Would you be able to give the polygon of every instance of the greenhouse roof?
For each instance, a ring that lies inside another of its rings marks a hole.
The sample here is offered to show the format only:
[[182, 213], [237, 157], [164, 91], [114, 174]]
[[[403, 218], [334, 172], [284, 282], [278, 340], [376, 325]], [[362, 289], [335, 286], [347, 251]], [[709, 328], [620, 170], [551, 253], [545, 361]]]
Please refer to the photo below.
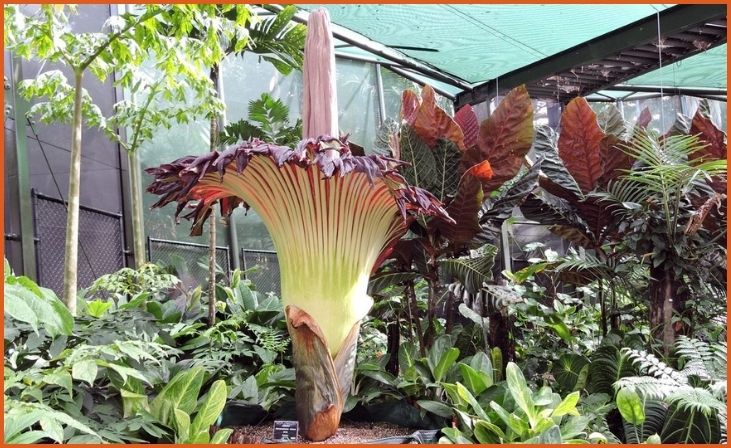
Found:
[[389, 4], [366, 4], [362, 5], [321, 5], [328, 9], [333, 22], [421, 61], [425, 62], [438, 69], [473, 84], [479, 83], [519, 68], [665, 9], [667, 5], [622, 5], [620, 9], [615, 5], [538, 5], [534, 4], [516, 5], [464, 5], [442, 4], [407, 5]]
[[[587, 94], [615, 84], [657, 85], [661, 80], [670, 87], [710, 87], [726, 90], [726, 46], [715, 47], [726, 41], [726, 19], [723, 5], [611, 4], [524, 4], [502, 5], [431, 4], [418, 5], [382, 4], [330, 4], [301, 6], [306, 12], [321, 7], [328, 9], [332, 22], [349, 36], [336, 48], [340, 54], [361, 57], [368, 52], [373, 59], [393, 64], [403, 58], [406, 63], [402, 68], [441, 82], [441, 89], [447, 93], [467, 95], [457, 103], [479, 102], [503, 89], [502, 81], [507, 89], [518, 83], [528, 83], [532, 95], [549, 97], [548, 89], [557, 90], [555, 78], [584, 77], [568, 89], [554, 96], [561, 100], [572, 95]], [[661, 65], [657, 54], [658, 26], [662, 29], [663, 58], [668, 66], [651, 71]], [[620, 62], [607, 74], [603, 68], [609, 60]], [[680, 60], [707, 48], [712, 48], [687, 60]]]

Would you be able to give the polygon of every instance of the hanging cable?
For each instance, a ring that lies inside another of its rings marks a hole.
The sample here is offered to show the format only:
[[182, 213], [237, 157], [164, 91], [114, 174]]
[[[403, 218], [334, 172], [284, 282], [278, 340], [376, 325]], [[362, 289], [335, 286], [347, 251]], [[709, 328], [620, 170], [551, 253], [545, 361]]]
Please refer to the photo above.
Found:
[[[26, 117], [27, 123], [33, 134], [33, 135], [38, 143], [40, 149], [47, 166], [53, 182], [57, 190], [59, 197], [68, 215], [68, 205], [67, 201], [63, 199], [63, 195], [61, 189], [52, 169], [51, 165], [41, 141], [30, 119]], [[85, 260], [88, 265], [93, 277], [97, 278], [95, 271], [86, 251], [80, 239], [78, 241], [79, 247]]]
[[661, 133], [665, 132], [664, 105], [663, 106], [664, 96], [663, 85], [662, 66], [662, 48], [663, 44], [661, 38], [660, 12], [657, 10], [656, 15], [657, 20], [658, 52], [659, 68], [658, 68], [660, 75], [660, 107], [661, 129]]

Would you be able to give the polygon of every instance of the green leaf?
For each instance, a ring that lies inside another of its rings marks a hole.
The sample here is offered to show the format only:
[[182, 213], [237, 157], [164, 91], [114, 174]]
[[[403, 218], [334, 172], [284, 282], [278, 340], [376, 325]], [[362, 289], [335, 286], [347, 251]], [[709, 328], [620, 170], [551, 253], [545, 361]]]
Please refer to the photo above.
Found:
[[574, 354], [563, 354], [553, 366], [552, 373], [561, 390], [565, 392], [579, 390], [583, 388], [588, 374], [589, 366], [589, 360], [585, 356]]
[[133, 392], [123, 388], [120, 392], [123, 403], [123, 418], [133, 417], [138, 410], [149, 410], [148, 397], [147, 395]]
[[23, 300], [22, 295], [29, 295], [29, 292], [19, 291], [17, 285], [9, 285], [5, 283], [4, 309], [6, 314], [11, 317], [21, 322], [29, 324], [34, 331], [38, 334], [38, 317], [32, 308]]
[[662, 442], [661, 437], [656, 433], [647, 438], [647, 439], [645, 443], [650, 444], [661, 444]]
[[544, 319], [548, 327], [552, 329], [563, 340], [568, 343], [572, 343], [574, 339], [570, 329], [556, 313], [545, 314]]
[[50, 438], [58, 443], [63, 443], [64, 439], [64, 433], [62, 425], [55, 419], [48, 416], [44, 416], [40, 418], [39, 422], [43, 430]]
[[559, 417], [567, 414], [576, 416], [580, 415], [576, 409], [576, 405], [579, 401], [580, 393], [577, 391], [572, 393], [565, 397], [553, 411], [550, 417]]
[[405, 281], [416, 279], [419, 275], [417, 272], [387, 272], [371, 277], [368, 287], [368, 294], [371, 295], [378, 293], [390, 286], [399, 284]]
[[456, 280], [463, 284], [468, 293], [475, 294], [482, 288], [484, 284], [492, 279], [492, 270], [497, 252], [497, 247], [488, 244], [484, 246], [483, 254], [473, 258], [456, 258], [440, 260], [439, 265], [442, 274], [447, 278], [449, 282]]
[[639, 395], [635, 391], [628, 389], [620, 389], [617, 394], [616, 399], [617, 407], [624, 420], [635, 426], [642, 424], [645, 420], [645, 416], [642, 401]]
[[480, 444], [502, 444], [506, 437], [504, 433], [497, 425], [485, 420], [479, 420], [475, 422], [473, 431], [475, 437]]
[[84, 359], [74, 363], [72, 367], [72, 377], [78, 380], [85, 381], [93, 386], [94, 381], [96, 378], [98, 369], [96, 361], [92, 359]]
[[223, 429], [219, 429], [214, 435], [211, 439], [209, 443], [214, 444], [223, 444], [227, 442], [234, 430], [229, 428], [225, 428]]
[[454, 347], [447, 350], [440, 359], [438, 363], [432, 372], [434, 376], [434, 380], [438, 382], [445, 378], [447, 373], [454, 365], [459, 356], [460, 350]]
[[445, 404], [437, 401], [427, 400], [417, 400], [416, 404], [427, 411], [444, 418], [450, 418], [454, 415], [452, 407]]
[[189, 441], [190, 435], [190, 416], [185, 412], [181, 410], [176, 408], [173, 413], [174, 417], [174, 425], [176, 429], [176, 441], [180, 443], [185, 443]]
[[487, 387], [493, 386], [494, 380], [494, 373], [492, 363], [488, 355], [485, 352], [479, 351], [472, 357], [469, 364], [471, 368], [484, 375], [483, 378], [485, 381]]
[[227, 395], [227, 388], [224, 380], [217, 380], [211, 387], [205, 400], [193, 420], [191, 428], [191, 436], [196, 437], [198, 433], [203, 432], [208, 433], [210, 426], [213, 425], [221, 414], [226, 403]]
[[458, 365], [464, 381], [469, 390], [473, 395], [477, 396], [490, 386], [492, 383], [491, 375], [477, 371], [468, 365], [460, 362]]
[[527, 385], [526, 381], [519, 367], [514, 362], [509, 362], [506, 369], [506, 381], [511, 395], [518, 406], [528, 417], [531, 422], [534, 422], [536, 418], [536, 412], [532, 398], [531, 392]]
[[58, 370], [53, 373], [49, 374], [43, 376], [43, 381], [48, 384], [54, 384], [60, 386], [65, 389], [68, 393], [70, 398], [72, 395], [73, 387], [73, 383], [71, 375], [67, 371], [63, 370]]
[[176, 409], [191, 415], [195, 410], [199, 394], [203, 381], [204, 372], [202, 368], [198, 367], [177, 374], [160, 392], [151, 403], [150, 410], [151, 414], [160, 422], [167, 425], [172, 425], [174, 417], [172, 412]]
[[50, 289], [40, 288], [31, 280], [26, 277], [17, 277], [14, 284], [5, 283], [4, 296], [6, 313], [20, 321], [28, 323], [36, 330], [41, 327], [52, 337], [60, 335], [70, 335], [73, 330], [74, 320], [67, 308], [55, 295]]
[[459, 444], [472, 444], [473, 442], [460, 431], [456, 428], [448, 428], [442, 428], [442, 432], [452, 443]]
[[86, 313], [90, 316], [97, 318], [101, 317], [112, 307], [113, 303], [111, 301], [97, 300], [86, 303]]

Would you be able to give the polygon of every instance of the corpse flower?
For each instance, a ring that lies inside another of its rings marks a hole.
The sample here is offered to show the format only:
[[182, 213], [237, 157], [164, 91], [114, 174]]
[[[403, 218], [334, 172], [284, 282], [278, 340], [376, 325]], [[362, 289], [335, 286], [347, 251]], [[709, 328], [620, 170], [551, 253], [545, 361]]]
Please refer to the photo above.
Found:
[[[271, 234], [278, 255], [281, 277], [281, 293], [293, 346], [293, 361], [296, 372], [296, 404], [301, 433], [310, 440], [322, 440], [335, 434], [351, 382], [360, 323], [372, 305], [367, 289], [370, 274], [404, 233], [413, 215], [418, 213], [450, 219], [440, 202], [429, 192], [409, 185], [396, 170], [403, 162], [382, 156], [355, 156], [346, 139], [325, 135], [311, 138], [307, 132], [337, 132], [337, 110], [331, 78], [334, 74], [332, 53], [322, 51], [322, 47], [333, 49], [327, 13], [319, 11], [311, 14], [305, 56], [305, 112], [305, 139], [292, 149], [253, 139], [220, 152], [215, 151], [198, 157], [190, 156], [147, 170], [155, 179], [147, 191], [161, 196], [154, 208], [177, 202], [176, 218], [188, 207], [193, 209], [182, 216], [193, 221], [192, 234], [199, 234], [214, 205], [220, 203], [222, 214], [227, 215], [238, 205], [254, 208]], [[311, 58], [312, 47], [319, 49]]]

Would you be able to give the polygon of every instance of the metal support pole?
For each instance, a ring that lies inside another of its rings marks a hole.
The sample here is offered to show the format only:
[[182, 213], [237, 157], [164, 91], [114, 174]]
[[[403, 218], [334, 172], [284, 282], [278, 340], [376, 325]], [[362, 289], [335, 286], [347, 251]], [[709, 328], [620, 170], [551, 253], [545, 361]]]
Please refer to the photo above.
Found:
[[378, 96], [379, 110], [379, 122], [382, 126], [386, 119], [386, 111], [385, 100], [381, 67], [382, 66], [378, 63], [375, 64], [376, 76], [376, 84]]
[[35, 280], [37, 279], [35, 243], [31, 194], [30, 175], [27, 150], [27, 131], [26, 114], [28, 110], [28, 102], [18, 94], [17, 83], [23, 79], [21, 62], [16, 56], [11, 56], [11, 95], [13, 102], [13, 113], [15, 133], [16, 158], [19, 206], [21, 247], [22, 251], [23, 274]]

